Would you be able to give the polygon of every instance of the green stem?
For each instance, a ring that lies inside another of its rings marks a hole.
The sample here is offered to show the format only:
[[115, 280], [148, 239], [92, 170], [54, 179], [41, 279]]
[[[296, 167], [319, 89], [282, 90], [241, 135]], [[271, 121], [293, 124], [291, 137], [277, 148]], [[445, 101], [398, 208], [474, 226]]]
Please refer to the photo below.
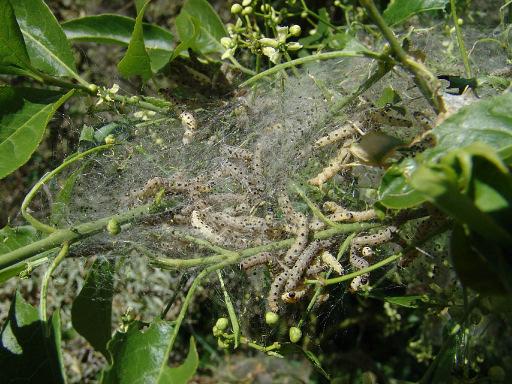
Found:
[[220, 270], [217, 270], [217, 274], [219, 279], [224, 296], [225, 304], [227, 308], [230, 319], [232, 329], [234, 337], [234, 348], [237, 349], [240, 342], [240, 328], [237, 316], [236, 317], [236, 312], [233, 305], [230, 297], [225, 287], [224, 281]]
[[309, 199], [305, 193], [298, 185], [294, 184], [292, 186], [302, 199], [303, 199], [310, 209], [315, 217], [316, 217], [328, 226], [333, 228], [339, 225], [335, 223], [326, 217], [314, 203]]
[[[291, 67], [294, 76], [298, 77], [299, 75], [299, 73], [296, 67], [294, 66]], [[284, 55], [287, 61], [288, 62], [292, 61], [292, 59], [288, 52], [286, 51], [285, 50]]]
[[[287, 248], [291, 246], [296, 238], [290, 238], [285, 240], [277, 241], [272, 243], [245, 249], [238, 252], [234, 252], [224, 253], [216, 255], [204, 257], [187, 259], [179, 259], [156, 257], [152, 259], [152, 263], [162, 268], [171, 269], [189, 268], [223, 262], [227, 260], [233, 260], [233, 264], [238, 262], [243, 259], [257, 254], [263, 252], [270, 252]], [[338, 224], [336, 227], [314, 233], [313, 238], [321, 240], [330, 238], [334, 236], [347, 233], [358, 232], [375, 227], [382, 226], [382, 224], [376, 223], [352, 223], [348, 224]]]
[[342, 50], [344, 51], [335, 51], [315, 54], [285, 62], [277, 65], [264, 71], [259, 73], [242, 83], [239, 87], [244, 87], [254, 83], [265, 77], [272, 75], [288, 68], [320, 60], [327, 60], [345, 57], [367, 57], [381, 60], [382, 58], [379, 53], [367, 50], [361, 51], [359, 52]]
[[61, 249], [57, 256], [55, 257], [45, 273], [42, 280], [42, 284], [40, 294], [40, 304], [39, 308], [40, 316], [41, 321], [46, 322], [47, 320], [47, 294], [49, 283], [51, 276], [62, 260], [67, 256], [69, 249], [69, 242], [65, 241], [63, 244]]
[[178, 333], [185, 316], [196, 290], [203, 279], [211, 273], [215, 271], [223, 268], [234, 263], [235, 256], [231, 256], [231, 257], [224, 261], [210, 266], [202, 270], [194, 280], [186, 296], [177, 318], [175, 322], [171, 337], [167, 348], [165, 356], [169, 356], [172, 350]]
[[472, 74], [469, 62], [468, 55], [463, 38], [456, 11], [456, 7], [455, 0], [450, 0], [451, 11], [452, 17], [454, 24], [460, 54], [464, 64], [465, 72], [467, 78], [471, 78]]
[[365, 8], [369, 15], [373, 20], [389, 43], [393, 54], [400, 63], [410, 72], [414, 75], [415, 82], [422, 93], [437, 113], [442, 113], [447, 111], [443, 99], [438, 92], [440, 88], [440, 82], [423, 64], [414, 60], [402, 47], [399, 41], [387, 24], [378, 10], [373, 0], [360, 0], [361, 5]]
[[36, 229], [44, 233], [51, 233], [56, 232], [57, 228], [43, 223], [32, 216], [28, 211], [28, 206], [42, 186], [70, 165], [79, 160], [91, 154], [111, 148], [111, 144], [96, 147], [74, 155], [64, 161], [61, 165], [45, 175], [39, 180], [25, 197], [21, 207], [22, 216]]
[[35, 255], [40, 256], [30, 259], [33, 261], [46, 256], [43, 252], [58, 247], [66, 241], [70, 244], [82, 239], [89, 237], [105, 230], [109, 220], [115, 219], [120, 225], [163, 210], [168, 207], [163, 205], [157, 206], [153, 204], [148, 204], [130, 210], [126, 212], [97, 220], [77, 225], [69, 228], [56, 230], [48, 236], [42, 239], [7, 253], [0, 255], [0, 270], [13, 265], [21, 263]]
[[326, 286], [339, 283], [345, 281], [350, 280], [356, 277], [370, 272], [388, 264], [402, 257], [402, 254], [399, 253], [391, 256], [366, 268], [357, 271], [349, 274], [334, 278], [325, 280], [306, 280], [305, 283], [308, 284], [319, 284], [323, 286]]

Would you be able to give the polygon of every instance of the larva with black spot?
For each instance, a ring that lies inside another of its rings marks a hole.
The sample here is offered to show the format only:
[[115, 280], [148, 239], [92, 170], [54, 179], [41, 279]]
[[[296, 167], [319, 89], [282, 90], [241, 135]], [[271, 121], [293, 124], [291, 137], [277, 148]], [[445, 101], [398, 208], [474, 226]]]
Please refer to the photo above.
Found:
[[205, 239], [211, 241], [216, 244], [224, 244], [225, 239], [220, 236], [208, 225], [204, 221], [200, 212], [194, 209], [191, 214], [191, 225], [199, 231], [203, 235]]
[[229, 228], [241, 231], [257, 231], [261, 232], [268, 229], [266, 219], [254, 216], [232, 216], [228, 214], [221, 212], [213, 212], [208, 215], [210, 217], [211, 221], [218, 225], [229, 227]]
[[359, 248], [366, 245], [371, 246], [382, 244], [387, 242], [391, 240], [394, 234], [397, 230], [397, 228], [393, 226], [390, 226], [373, 234], [362, 236], [357, 237], [353, 239], [351, 243], [353, 247]]
[[322, 248], [326, 248], [330, 245], [330, 241], [325, 241], [315, 240], [306, 247], [297, 260], [294, 265], [290, 270], [288, 280], [285, 286], [285, 291], [289, 291], [294, 290], [297, 285], [299, 284], [302, 277], [305, 272], [313, 259], [316, 255]]
[[321, 253], [321, 259], [323, 263], [334, 270], [337, 274], [341, 275], [345, 272], [341, 264], [329, 251], [325, 250]]
[[179, 116], [183, 128], [185, 128], [185, 131], [183, 135], [182, 141], [185, 146], [191, 143], [196, 132], [197, 128], [197, 122], [195, 118], [192, 113], [184, 111]]
[[317, 176], [313, 178], [308, 181], [311, 185], [318, 186], [322, 186], [325, 182], [329, 180], [342, 170], [344, 166], [348, 161], [350, 157], [350, 151], [344, 147], [340, 149], [335, 157], [329, 160], [328, 166], [323, 169]]
[[377, 216], [375, 209], [370, 209], [363, 211], [352, 211], [346, 210], [340, 207], [341, 209], [328, 216], [328, 220], [329, 219], [334, 222], [359, 222], [371, 220], [375, 219]]
[[283, 293], [281, 296], [281, 298], [285, 303], [289, 304], [298, 302], [300, 300], [306, 295], [310, 288], [308, 287], [304, 287], [303, 289], [295, 290]]
[[295, 226], [294, 231], [296, 235], [296, 239], [286, 253], [284, 259], [285, 264], [290, 267], [295, 264], [300, 255], [305, 249], [307, 245], [308, 241], [309, 229], [308, 220], [306, 216], [301, 214], [295, 214], [297, 221], [293, 223]]
[[278, 312], [279, 308], [279, 303], [280, 295], [286, 282], [288, 278], [288, 270], [284, 270], [284, 271], [277, 275], [273, 281], [267, 298], [267, 302], [269, 307], [272, 312]]
[[269, 252], [263, 252], [245, 259], [240, 263], [240, 267], [244, 270], [247, 270], [256, 266], [265, 264], [273, 260], [274, 256]]
[[325, 146], [339, 141], [351, 136], [354, 133], [354, 129], [348, 124], [334, 130], [325, 136], [322, 137], [315, 142], [314, 145], [315, 148], [320, 148]]
[[221, 153], [225, 155], [226, 157], [230, 159], [234, 159], [246, 161], [251, 161], [253, 157], [253, 155], [251, 151], [238, 147], [227, 145], [223, 145], [221, 148]]

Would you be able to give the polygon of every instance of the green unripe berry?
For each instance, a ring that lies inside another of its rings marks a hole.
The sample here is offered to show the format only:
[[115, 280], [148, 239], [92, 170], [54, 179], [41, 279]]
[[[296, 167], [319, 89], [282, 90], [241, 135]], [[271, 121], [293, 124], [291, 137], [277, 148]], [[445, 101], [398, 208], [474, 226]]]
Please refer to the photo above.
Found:
[[306, 11], [303, 11], [300, 16], [302, 17], [300, 18], [307, 18], [308, 14]]
[[253, 8], [250, 6], [246, 7], [242, 10], [242, 15], [248, 15], [252, 13], [253, 12]]
[[243, 11], [241, 10], [243, 9], [241, 5], [239, 4], [233, 4], [231, 8], [231, 13], [233, 14], [237, 14]]
[[292, 343], [296, 343], [299, 342], [302, 336], [302, 334], [301, 330], [297, 327], [291, 327], [289, 330], [289, 338]]
[[105, 142], [105, 144], [110, 145], [115, 144], [115, 136], [111, 134], [110, 134], [106, 136], [104, 140]]
[[265, 320], [266, 324], [270, 325], [274, 325], [278, 322], [279, 318], [278, 314], [274, 312], [270, 312], [270, 311], [265, 314]]
[[289, 32], [291, 36], [299, 36], [301, 33], [301, 27], [298, 25], [293, 25], [289, 28]]
[[221, 331], [222, 331], [226, 330], [229, 324], [229, 320], [226, 318], [223, 317], [218, 319], [215, 326]]
[[224, 341], [220, 338], [217, 339], [218, 345], [218, 347], [222, 349], [227, 349], [229, 348], [229, 344]]
[[112, 235], [116, 235], [120, 233], [121, 231], [121, 227], [119, 223], [114, 219], [110, 219], [108, 223], [107, 224], [107, 231]]

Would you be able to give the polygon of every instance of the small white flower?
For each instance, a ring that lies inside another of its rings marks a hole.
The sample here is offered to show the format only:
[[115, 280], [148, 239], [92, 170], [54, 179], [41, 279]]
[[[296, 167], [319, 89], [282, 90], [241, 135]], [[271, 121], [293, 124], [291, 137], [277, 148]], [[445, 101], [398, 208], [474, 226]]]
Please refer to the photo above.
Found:
[[277, 33], [277, 38], [280, 43], [285, 43], [288, 36], [288, 33], [289, 29], [287, 26], [281, 27], [282, 26], [278, 26], [276, 27]]
[[292, 51], [296, 51], [302, 48], [303, 46], [303, 45], [297, 42], [291, 42], [286, 45], [287, 49], [287, 50]]
[[269, 57], [270, 61], [275, 64], [279, 63], [280, 58], [280, 54], [279, 51], [278, 51], [272, 47], [264, 47], [262, 48], [262, 52], [265, 56]]
[[118, 84], [116, 83], [114, 83], [112, 87], [107, 91], [111, 94], [117, 94], [120, 88]]
[[262, 38], [258, 40], [263, 47], [270, 47], [277, 48], [279, 44], [277, 40], [269, 38]]

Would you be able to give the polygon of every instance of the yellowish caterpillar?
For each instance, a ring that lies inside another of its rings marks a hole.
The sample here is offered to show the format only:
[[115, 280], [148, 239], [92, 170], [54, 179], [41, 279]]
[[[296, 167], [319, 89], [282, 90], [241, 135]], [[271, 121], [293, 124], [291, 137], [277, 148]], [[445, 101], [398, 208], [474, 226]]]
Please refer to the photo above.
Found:
[[309, 289], [309, 287], [305, 287], [305, 288], [297, 290], [286, 292], [281, 295], [281, 299], [286, 303], [295, 303], [297, 302], [305, 296]]
[[325, 146], [339, 141], [351, 136], [354, 132], [354, 130], [351, 126], [347, 124], [333, 131], [317, 140], [314, 144], [314, 148], [320, 148]]
[[191, 214], [191, 225], [199, 231], [203, 235], [205, 239], [211, 241], [216, 244], [221, 244], [226, 240], [214, 232], [213, 228], [206, 224], [202, 217], [201, 213], [195, 209]]
[[341, 276], [344, 272], [343, 268], [339, 261], [329, 252], [325, 250], [321, 253], [321, 258], [322, 262], [331, 268], [337, 273]]
[[357, 237], [352, 240], [351, 245], [354, 247], [359, 248], [365, 246], [370, 246], [382, 244], [386, 242], [390, 241], [393, 235], [397, 229], [393, 225], [379, 231], [374, 234], [362, 236]]
[[342, 209], [337, 211], [327, 217], [332, 221], [337, 222], [358, 222], [371, 220], [377, 217], [376, 211], [373, 209], [362, 211], [350, 211]]
[[344, 166], [348, 161], [350, 157], [350, 152], [347, 148], [343, 147], [338, 150], [337, 155], [329, 161], [328, 166], [323, 169], [317, 176], [313, 178], [308, 181], [311, 185], [321, 186], [327, 181], [334, 177], [338, 172], [342, 170]]
[[190, 144], [192, 141], [197, 129], [197, 122], [194, 116], [189, 112], [184, 111], [179, 115], [180, 121], [181, 119], [182, 126], [185, 130], [182, 140], [183, 144], [186, 145]]
[[287, 266], [292, 266], [296, 261], [307, 246], [309, 231], [308, 221], [306, 217], [302, 214], [298, 214], [297, 217], [298, 221], [294, 224], [296, 224], [294, 231], [297, 237], [294, 242], [285, 254], [284, 261]]

